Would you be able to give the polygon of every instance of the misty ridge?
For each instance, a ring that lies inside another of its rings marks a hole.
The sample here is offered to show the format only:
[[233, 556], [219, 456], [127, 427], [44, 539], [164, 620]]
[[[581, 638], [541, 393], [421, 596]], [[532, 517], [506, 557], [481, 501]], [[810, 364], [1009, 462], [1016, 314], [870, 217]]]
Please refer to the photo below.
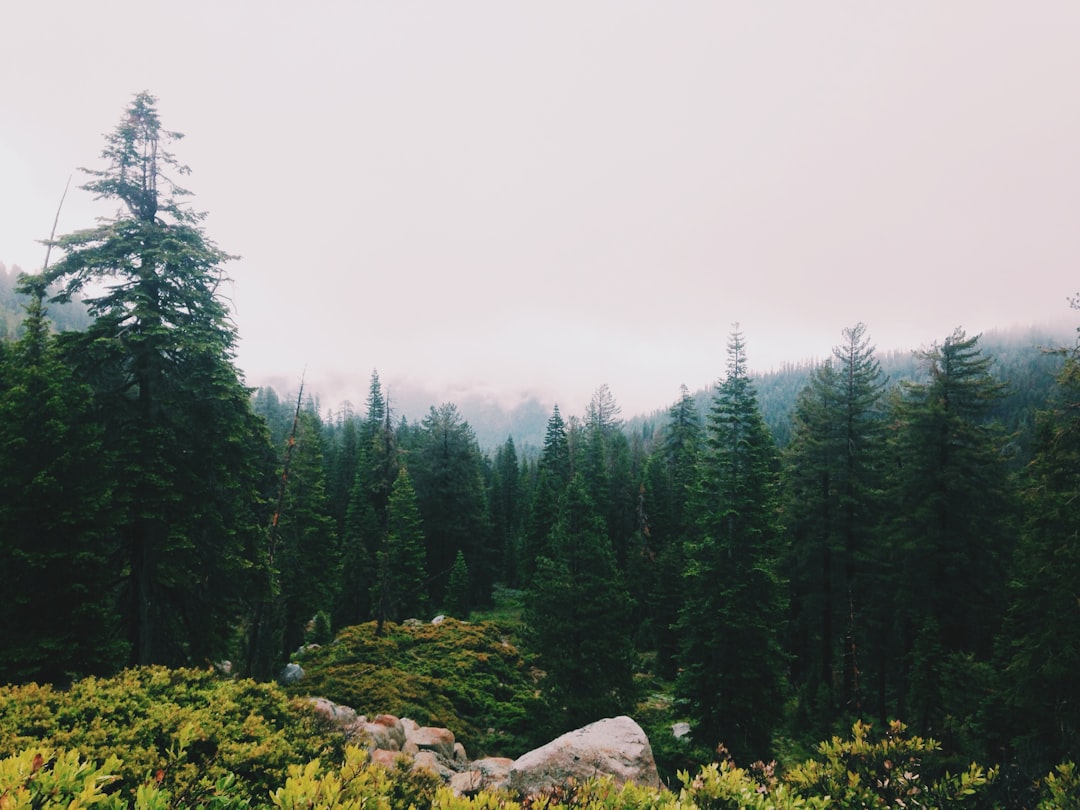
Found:
[[[395, 416], [418, 424], [433, 408], [452, 402], [474, 432], [481, 450], [489, 454], [510, 437], [524, 454], [539, 452], [553, 405], [566, 406], [536, 393], [524, 393], [514, 402], [510, 397], [472, 392], [467, 385], [447, 399], [419, 381], [412, 380], [387, 385], [387, 397]], [[1010, 389], [997, 408], [1007, 427], [1017, 429], [1030, 414], [1030, 408], [1044, 401], [1063, 359], [1051, 350], [1072, 345], [1076, 333], [1065, 314], [1040, 324], [996, 329], [981, 334], [980, 345], [994, 361], [993, 374]], [[790, 437], [792, 412], [798, 394], [823, 358], [796, 358], [777, 369], [751, 373], [757, 392], [762, 414], [778, 445], [784, 447]], [[347, 417], [364, 415], [355, 401], [337, 397], [335, 392], [361, 390], [366, 383], [366, 372], [358, 371], [355, 378], [334, 377], [323, 392], [319, 389], [320, 379], [306, 385], [307, 395], [329, 424], [339, 424]], [[22, 268], [0, 262], [0, 338], [17, 339], [28, 297], [17, 292], [16, 283]], [[877, 352], [882, 371], [891, 383], [925, 380], [926, 370], [914, 353], [947, 336], [927, 337], [922, 346]], [[79, 297], [69, 302], [50, 305], [48, 317], [58, 331], [84, 330], [92, 320]], [[656, 406], [647, 413], [622, 413], [623, 425], [630, 432], [651, 435], [679, 394], [673, 391], [667, 404], [659, 396]], [[265, 385], [286, 401], [296, 397], [296, 377], [283, 370]], [[714, 384], [691, 391], [700, 416], [706, 415], [715, 388]], [[722, 375], [722, 347], [717, 347], [718, 380]], [[376, 369], [386, 377], [408, 369]], [[1062, 298], [1062, 311], [1066, 311], [1066, 298]], [[867, 335], [873, 339], [871, 323]], [[618, 391], [611, 392], [618, 403]], [[752, 359], [753, 343], [748, 347]]]
[[[536, 453], [542, 445], [547, 421], [555, 404], [569, 417], [565, 403], [547, 399], [536, 393], [523, 394], [519, 400], [469, 391], [467, 387], [446, 399], [418, 381], [387, 385], [387, 394], [395, 416], [416, 424], [438, 406], [451, 402], [474, 432], [480, 448], [490, 454], [510, 437], [523, 454]], [[979, 343], [994, 361], [993, 374], [1010, 388], [996, 409], [1008, 428], [1018, 428], [1030, 415], [1030, 408], [1044, 402], [1063, 360], [1052, 350], [1073, 344], [1075, 332], [1066, 316], [1040, 325], [1007, 327], [982, 333]], [[824, 358], [801, 358], [761, 373], [751, 372], [763, 417], [779, 447], [786, 446], [791, 434], [791, 415], [798, 395]], [[927, 372], [914, 353], [948, 337], [944, 335], [926, 339], [922, 346], [878, 352], [881, 369], [891, 383], [924, 381]], [[348, 416], [363, 417], [362, 407], [352, 400], [328, 400], [315, 379], [306, 389], [328, 424], [338, 424]], [[621, 413], [624, 427], [630, 433], [652, 434], [666, 419], [667, 410], [680, 394], [675, 390], [666, 404], [659, 393], [656, 407], [646, 413]], [[703, 419], [714, 393], [715, 384], [690, 391]], [[285, 401], [296, 397], [296, 388], [283, 373], [270, 387]], [[330, 390], [360, 389], [367, 381], [360, 371], [355, 379], [333, 379]], [[721, 347], [717, 348], [718, 380], [723, 374], [723, 356]], [[398, 369], [376, 369], [385, 379]], [[748, 353], [753, 356], [753, 342], [748, 340]], [[620, 392], [611, 390], [617, 404]], [[868, 335], [872, 342], [872, 325], [868, 325]], [[1068, 309], [1064, 297], [1062, 310]]]

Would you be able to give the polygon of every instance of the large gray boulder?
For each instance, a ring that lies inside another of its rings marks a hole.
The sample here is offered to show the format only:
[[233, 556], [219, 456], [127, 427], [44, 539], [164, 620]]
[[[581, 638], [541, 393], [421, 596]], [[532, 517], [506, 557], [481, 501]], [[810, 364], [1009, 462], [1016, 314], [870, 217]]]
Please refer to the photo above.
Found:
[[570, 778], [580, 782], [596, 776], [611, 776], [618, 785], [628, 782], [659, 788], [661, 785], [648, 737], [631, 717], [622, 716], [602, 720], [563, 735], [544, 746], [524, 754], [514, 762], [509, 775], [509, 788], [526, 795], [542, 792], [567, 783]]

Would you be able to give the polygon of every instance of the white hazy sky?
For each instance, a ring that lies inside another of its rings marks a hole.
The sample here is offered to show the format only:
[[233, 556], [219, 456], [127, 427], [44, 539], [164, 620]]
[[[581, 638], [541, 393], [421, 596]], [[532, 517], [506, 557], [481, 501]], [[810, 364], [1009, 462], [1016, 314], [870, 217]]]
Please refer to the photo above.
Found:
[[[228, 267], [246, 382], [293, 389], [303, 369], [324, 403], [363, 402], [373, 367], [389, 385], [424, 385], [436, 404], [477, 388], [508, 399], [529, 392], [578, 414], [599, 384], [607, 383], [627, 416], [670, 404], [682, 382], [695, 389], [721, 377], [731, 323], [741, 322], [754, 369], [828, 354], [844, 327], [863, 320], [879, 349], [914, 348], [944, 338], [958, 325], [972, 332], [1069, 317], [1066, 298], [1080, 287], [1080, 2], [1032, 2], [636, 2], [632, 0], [363, 2], [40, 0], [2, 3], [0, 19], [0, 262], [37, 269], [66, 178], [81, 166], [100, 167], [100, 148], [135, 92], [157, 94], [163, 125], [187, 134], [174, 150], [194, 171], [186, 181], [214, 242], [243, 258]], [[88, 226], [101, 210], [73, 186], [60, 218], [61, 233]]]

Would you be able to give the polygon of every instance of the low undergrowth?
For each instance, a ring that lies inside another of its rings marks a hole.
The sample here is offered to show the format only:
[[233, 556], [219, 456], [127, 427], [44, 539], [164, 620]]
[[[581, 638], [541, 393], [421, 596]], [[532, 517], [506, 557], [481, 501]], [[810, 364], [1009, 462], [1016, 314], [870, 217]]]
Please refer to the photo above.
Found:
[[[288, 697], [277, 685], [222, 678], [212, 671], [148, 667], [126, 670], [110, 678], [85, 677], [66, 690], [38, 684], [0, 687], [0, 757], [27, 757], [54, 764], [39, 777], [73, 767], [67, 757], [78, 756], [85, 762], [100, 763], [109, 773], [109, 792], [131, 800], [140, 786], [149, 784], [193, 806], [221, 789], [220, 780], [226, 779], [237, 797], [254, 801], [266, 796], [290, 765], [341, 758], [344, 743], [304, 701]], [[0, 808], [7, 810], [6, 800], [7, 793], [0, 795]]]
[[363, 714], [387, 713], [410, 718], [421, 724], [448, 727], [473, 757], [489, 755], [516, 756], [547, 740], [536, 740], [532, 730], [537, 727], [541, 706], [533, 673], [522, 654], [499, 624], [488, 622], [468, 623], [449, 618], [439, 624], [420, 623], [386, 624], [382, 635], [377, 637], [375, 622], [344, 628], [332, 643], [306, 653], [301, 661], [306, 677], [288, 689], [294, 694], [320, 696], [348, 706]]

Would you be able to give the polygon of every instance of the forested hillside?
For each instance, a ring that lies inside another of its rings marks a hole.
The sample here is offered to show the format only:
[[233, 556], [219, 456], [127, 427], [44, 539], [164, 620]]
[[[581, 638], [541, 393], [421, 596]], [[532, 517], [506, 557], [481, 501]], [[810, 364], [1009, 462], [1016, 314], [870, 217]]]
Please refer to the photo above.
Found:
[[[466, 620], [511, 592], [518, 607], [509, 624], [534, 659], [549, 734], [638, 708], [660, 694], [706, 756], [721, 743], [739, 764], [797, 754], [862, 720], [884, 729], [895, 718], [940, 741], [955, 772], [973, 760], [1002, 766], [1001, 796], [1018, 796], [1080, 746], [1080, 508], [1080, 346], [1070, 338], [1052, 354], [1022, 340], [990, 340], [958, 329], [912, 355], [879, 357], [863, 323], [841, 328], [832, 357], [754, 380], [748, 372], [754, 347], [734, 328], [712, 391], [676, 393], [668, 409], [646, 419], [624, 420], [614, 393], [601, 384], [581, 415], [551, 409], [540, 447], [524, 453], [511, 436], [488, 452], [454, 403], [434, 404], [420, 420], [401, 419], [375, 372], [362, 411], [320, 414], [315, 393], [246, 389], [232, 360], [236, 336], [217, 288], [229, 256], [209, 239], [173, 179], [187, 172], [171, 153], [152, 96], [140, 94], [105, 143], [105, 163], [83, 188], [121, 204], [122, 216], [56, 239], [57, 262], [18, 283], [27, 302], [19, 335], [0, 342], [0, 566], [6, 605], [0, 632], [0, 682], [65, 684], [135, 665], [202, 666], [229, 658], [239, 674], [269, 680], [311, 636], [374, 621], [376, 638], [397, 622], [442, 611]], [[87, 327], [56, 332], [46, 319], [57, 307], [98, 284]]]

